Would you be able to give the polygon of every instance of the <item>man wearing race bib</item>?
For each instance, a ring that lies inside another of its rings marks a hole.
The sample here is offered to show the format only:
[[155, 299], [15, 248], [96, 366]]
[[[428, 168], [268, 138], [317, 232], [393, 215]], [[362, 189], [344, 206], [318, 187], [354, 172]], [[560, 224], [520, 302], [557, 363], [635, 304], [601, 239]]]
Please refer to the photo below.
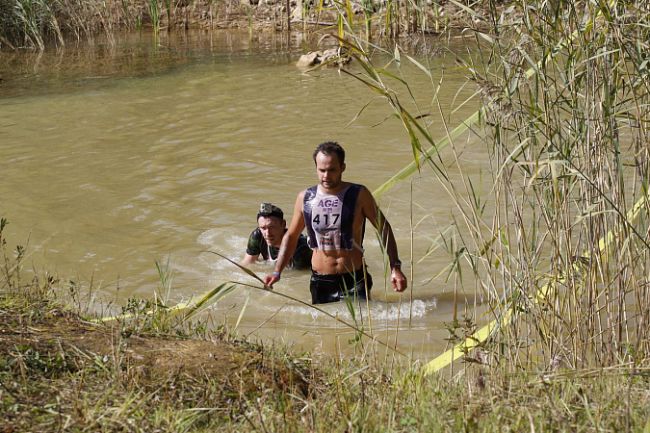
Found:
[[339, 144], [334, 142], [325, 142], [318, 146], [313, 155], [316, 167], [319, 184], [299, 193], [295, 203], [294, 214], [288, 230], [283, 237], [274, 273], [265, 277], [265, 283], [269, 288], [280, 279], [281, 273], [291, 259], [303, 229], [307, 229], [309, 247], [313, 249], [310, 288], [313, 304], [339, 301], [347, 297], [369, 299], [373, 281], [364, 264], [362, 244], [366, 219], [381, 233], [381, 241], [387, 253], [391, 270], [391, 282], [395, 291], [402, 292], [407, 288], [407, 280], [402, 272], [396, 242], [390, 225], [378, 207], [370, 192], [365, 186], [342, 181], [342, 174], [345, 169], [345, 152]]

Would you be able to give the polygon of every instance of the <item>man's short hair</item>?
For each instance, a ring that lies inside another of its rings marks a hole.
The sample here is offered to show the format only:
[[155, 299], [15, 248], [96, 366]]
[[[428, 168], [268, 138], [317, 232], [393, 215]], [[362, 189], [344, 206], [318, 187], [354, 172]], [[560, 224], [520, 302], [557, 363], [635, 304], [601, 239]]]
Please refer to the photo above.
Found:
[[280, 220], [284, 220], [283, 212], [280, 208], [276, 206], [271, 203], [261, 203], [259, 211], [257, 214], [256, 220], [260, 217], [276, 217], [280, 219]]
[[343, 148], [336, 142], [331, 141], [327, 141], [322, 143], [317, 146], [313, 154], [313, 159], [316, 164], [316, 157], [319, 152], [329, 156], [333, 154], [337, 156], [338, 160], [341, 165], [345, 163], [345, 152]]

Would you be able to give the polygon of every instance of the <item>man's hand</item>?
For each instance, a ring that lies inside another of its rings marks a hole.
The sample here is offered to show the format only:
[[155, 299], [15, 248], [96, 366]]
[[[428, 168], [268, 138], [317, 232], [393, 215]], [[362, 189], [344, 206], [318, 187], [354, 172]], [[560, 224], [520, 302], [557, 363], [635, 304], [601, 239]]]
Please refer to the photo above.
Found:
[[399, 268], [394, 268], [391, 272], [391, 280], [393, 288], [396, 292], [403, 292], [407, 287], [407, 280], [405, 276]]
[[271, 274], [269, 274], [265, 276], [264, 281], [265, 287], [269, 289], [272, 289], [273, 284], [280, 280], [280, 272], [274, 272]]

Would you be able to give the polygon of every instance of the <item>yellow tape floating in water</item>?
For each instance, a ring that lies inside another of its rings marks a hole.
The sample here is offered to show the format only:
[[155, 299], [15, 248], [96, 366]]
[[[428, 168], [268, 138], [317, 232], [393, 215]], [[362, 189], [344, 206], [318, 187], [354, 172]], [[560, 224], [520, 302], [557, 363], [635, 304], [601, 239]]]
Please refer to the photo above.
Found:
[[[213, 291], [211, 291], [199, 297], [191, 297], [188, 301], [179, 303], [172, 307], [163, 308], [168, 312], [179, 312], [199, 304], [200, 300], [205, 298]], [[93, 319], [92, 321], [99, 323], [112, 321], [117, 320], [123, 320], [132, 318], [137, 316], [131, 313], [126, 313], [118, 315], [104, 317], [97, 319]], [[149, 316], [154, 314], [155, 310], [149, 310], [141, 314], [144, 315]]]
[[[462, 357], [469, 351], [483, 343], [499, 328], [509, 325], [512, 319], [514, 308], [509, 308], [500, 319], [495, 319], [480, 329], [472, 335], [437, 357], [424, 366], [424, 373], [428, 375], [436, 372], [448, 366], [454, 361]], [[548, 282], [539, 289], [533, 302], [537, 304], [548, 296], [558, 283], [563, 283], [566, 279], [562, 277], [555, 280]], [[607, 251], [617, 236], [613, 231], [610, 231], [600, 239], [598, 245], [599, 253], [607, 258]], [[638, 200], [634, 206], [627, 214], [627, 221], [632, 222], [639, 216], [646, 202], [646, 195]], [[589, 258], [589, 253], [584, 253], [583, 257]], [[577, 262], [572, 266], [578, 271]]]
[[[188, 317], [196, 310], [202, 307], [207, 302], [220, 292], [222, 296], [233, 290], [234, 285], [229, 283], [223, 283], [217, 287], [208, 291], [201, 295], [191, 297], [188, 301], [179, 303], [172, 307], [160, 307], [160, 309], [168, 313], [178, 313], [189, 309]], [[126, 313], [120, 315], [104, 317], [102, 318], [92, 320], [98, 323], [134, 318], [136, 315], [132, 313]], [[141, 314], [147, 316], [152, 315], [156, 312], [154, 309], [147, 311]]]

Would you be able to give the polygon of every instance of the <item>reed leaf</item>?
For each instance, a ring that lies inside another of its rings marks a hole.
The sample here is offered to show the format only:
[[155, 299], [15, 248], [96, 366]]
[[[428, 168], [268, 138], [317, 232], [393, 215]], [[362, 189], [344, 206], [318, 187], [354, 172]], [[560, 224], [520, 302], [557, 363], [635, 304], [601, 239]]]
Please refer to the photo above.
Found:
[[350, 31], [353, 31], [353, 25], [354, 15], [352, 7], [352, 3], [351, 0], [344, 0], [344, 4], [347, 20], [346, 20], [349, 27]]
[[178, 304], [169, 310], [177, 312], [185, 311], [183, 319], [186, 320], [191, 317], [204, 306], [208, 304], [217, 302], [231, 293], [237, 288], [237, 284], [227, 283], [223, 283], [199, 297], [193, 298], [187, 302]]
[[342, 69], [341, 71], [360, 81], [373, 91], [382, 96], [386, 98], [390, 98], [390, 96], [384, 88], [380, 86], [368, 79], [363, 78], [357, 74], [353, 74], [345, 69]]
[[407, 179], [417, 171], [420, 163], [426, 158], [430, 158], [448, 146], [452, 140], [467, 132], [471, 127], [479, 121], [479, 110], [472, 115], [463, 122], [463, 123], [452, 130], [447, 137], [438, 141], [436, 146], [424, 151], [419, 157], [417, 162], [413, 161], [399, 171], [372, 192], [375, 197], [379, 197], [388, 191], [397, 184]]
[[459, 2], [455, 0], [448, 0], [452, 3], [458, 7], [471, 16], [474, 17], [478, 15], [477, 12], [466, 5]]
[[238, 328], [240, 324], [248, 305], [250, 300], [250, 294], [247, 294], [246, 298], [245, 299], [244, 304], [241, 309], [234, 327], [235, 332]]
[[407, 131], [409, 136], [410, 141], [413, 155], [415, 163], [418, 170], [420, 169], [419, 164], [419, 157], [422, 152], [422, 147], [418, 137], [413, 130], [411, 126], [411, 122], [409, 118], [404, 114], [404, 110], [400, 110], [399, 114], [403, 125]]
[[217, 252], [213, 251], [206, 250], [205, 252], [219, 256], [221, 258], [226, 260], [237, 267], [248, 275], [252, 277], [264, 285], [264, 282], [255, 272], [248, 268], [231, 259], [224, 255]]
[[415, 59], [412, 57], [406, 54], [406, 58], [423, 72], [431, 79], [433, 78], [431, 73], [428, 68], [427, 68]]

